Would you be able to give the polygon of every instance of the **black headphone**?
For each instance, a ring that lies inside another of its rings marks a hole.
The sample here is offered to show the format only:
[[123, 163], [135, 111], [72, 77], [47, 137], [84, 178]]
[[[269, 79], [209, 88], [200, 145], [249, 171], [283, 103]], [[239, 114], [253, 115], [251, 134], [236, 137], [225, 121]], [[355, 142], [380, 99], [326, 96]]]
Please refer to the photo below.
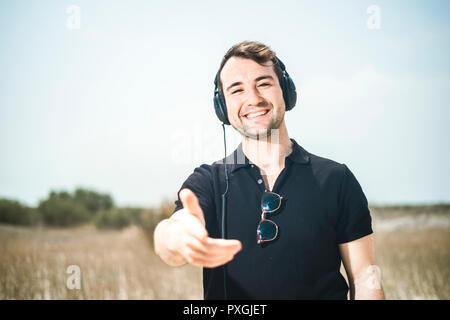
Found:
[[[286, 107], [286, 111], [291, 110], [296, 104], [297, 98], [297, 94], [295, 85], [292, 79], [287, 72], [285, 66], [281, 60], [277, 58], [282, 71], [282, 75], [281, 86]], [[214, 92], [214, 108], [217, 116], [221, 122], [227, 125], [231, 125], [230, 124], [227, 113], [225, 99], [222, 92], [218, 89], [219, 79], [219, 71], [216, 75], [214, 82], [215, 87]]]

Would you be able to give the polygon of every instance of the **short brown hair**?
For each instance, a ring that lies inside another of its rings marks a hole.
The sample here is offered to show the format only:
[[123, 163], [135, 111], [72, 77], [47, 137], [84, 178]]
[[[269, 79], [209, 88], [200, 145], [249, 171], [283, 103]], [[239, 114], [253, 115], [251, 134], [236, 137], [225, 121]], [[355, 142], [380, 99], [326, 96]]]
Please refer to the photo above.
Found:
[[226, 62], [232, 57], [238, 57], [250, 59], [256, 62], [261, 65], [269, 61], [272, 61], [274, 70], [278, 78], [281, 87], [282, 84], [282, 70], [277, 57], [274, 51], [267, 46], [259, 42], [253, 41], [243, 41], [237, 44], [236, 44], [230, 48], [224, 56], [217, 74], [218, 88], [221, 93], [223, 93], [222, 83], [220, 78], [220, 74]]

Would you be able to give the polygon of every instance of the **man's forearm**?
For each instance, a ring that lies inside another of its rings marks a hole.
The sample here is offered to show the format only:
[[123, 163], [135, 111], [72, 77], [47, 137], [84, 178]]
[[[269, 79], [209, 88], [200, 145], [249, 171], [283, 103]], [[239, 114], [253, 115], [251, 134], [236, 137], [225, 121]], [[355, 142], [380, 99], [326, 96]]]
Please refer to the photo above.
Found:
[[173, 241], [173, 235], [170, 233], [174, 230], [171, 228], [174, 221], [170, 219], [165, 219], [160, 222], [155, 229], [154, 234], [154, 248], [156, 253], [163, 261], [169, 265], [174, 267], [179, 266], [186, 264], [186, 260], [177, 252], [173, 250], [173, 246], [170, 245], [170, 241]]

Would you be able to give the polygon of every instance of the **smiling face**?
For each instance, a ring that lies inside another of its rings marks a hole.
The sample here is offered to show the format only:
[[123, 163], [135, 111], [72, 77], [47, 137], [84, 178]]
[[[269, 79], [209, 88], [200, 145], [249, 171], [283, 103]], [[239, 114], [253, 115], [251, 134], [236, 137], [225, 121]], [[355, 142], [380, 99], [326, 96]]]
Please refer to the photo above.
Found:
[[235, 129], [243, 135], [253, 139], [257, 139], [262, 135], [269, 136], [272, 129], [279, 129], [284, 120], [285, 106], [282, 90], [277, 76], [274, 70], [272, 60], [261, 65], [250, 59], [235, 57], [231, 57], [225, 64], [220, 74], [221, 81], [230, 123]]

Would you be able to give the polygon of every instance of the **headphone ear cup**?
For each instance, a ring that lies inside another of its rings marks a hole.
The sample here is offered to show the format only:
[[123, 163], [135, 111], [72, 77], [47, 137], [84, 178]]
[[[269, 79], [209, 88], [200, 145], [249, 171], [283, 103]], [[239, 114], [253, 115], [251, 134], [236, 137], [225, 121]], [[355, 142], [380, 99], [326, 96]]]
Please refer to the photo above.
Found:
[[292, 109], [296, 104], [297, 100], [297, 94], [295, 85], [292, 79], [287, 72], [284, 63], [278, 58], [277, 58], [281, 69], [282, 71], [282, 82], [281, 84], [283, 92], [283, 96], [285, 103], [286, 111], [288, 111]]
[[292, 109], [296, 104], [297, 100], [297, 94], [295, 85], [291, 77], [290, 76], [285, 74], [283, 80], [284, 83], [283, 94], [285, 101], [286, 107], [286, 111], [288, 111]]
[[227, 111], [225, 102], [223, 97], [219, 92], [217, 88], [214, 93], [214, 106], [215, 112], [220, 121], [227, 125], [230, 125], [227, 114]]

